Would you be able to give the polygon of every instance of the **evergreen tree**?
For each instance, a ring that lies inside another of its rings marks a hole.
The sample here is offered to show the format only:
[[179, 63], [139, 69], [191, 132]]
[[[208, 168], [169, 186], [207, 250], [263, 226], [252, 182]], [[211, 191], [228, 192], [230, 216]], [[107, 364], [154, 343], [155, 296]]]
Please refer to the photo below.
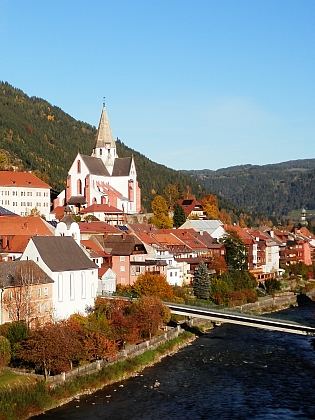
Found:
[[192, 284], [195, 296], [200, 299], [209, 299], [210, 295], [210, 278], [207, 267], [203, 261], [199, 262], [199, 266], [195, 269], [194, 274], [193, 282]]
[[173, 210], [174, 210], [173, 219], [173, 223], [176, 228], [178, 228], [183, 224], [185, 223], [186, 219], [186, 215], [183, 208], [177, 203], [175, 203]]
[[226, 231], [226, 233], [219, 241], [224, 245], [226, 249], [226, 253], [225, 257], [227, 265], [229, 270], [248, 270], [248, 256], [247, 249], [244, 243], [237, 233], [232, 229]]

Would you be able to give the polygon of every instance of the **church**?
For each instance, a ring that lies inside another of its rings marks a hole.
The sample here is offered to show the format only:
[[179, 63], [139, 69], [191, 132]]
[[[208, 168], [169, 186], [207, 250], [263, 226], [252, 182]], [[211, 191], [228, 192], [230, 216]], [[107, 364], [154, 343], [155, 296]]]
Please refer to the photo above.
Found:
[[141, 192], [137, 180], [137, 174], [133, 156], [125, 158], [119, 158], [116, 149], [116, 144], [113, 137], [105, 105], [104, 104], [102, 111], [92, 155], [90, 156], [78, 153], [73, 163], [68, 172], [66, 190], [62, 191], [54, 201], [54, 208], [61, 206], [68, 205], [77, 209], [86, 208], [94, 204], [104, 204], [119, 209], [125, 214], [134, 214], [140, 212], [141, 206]]

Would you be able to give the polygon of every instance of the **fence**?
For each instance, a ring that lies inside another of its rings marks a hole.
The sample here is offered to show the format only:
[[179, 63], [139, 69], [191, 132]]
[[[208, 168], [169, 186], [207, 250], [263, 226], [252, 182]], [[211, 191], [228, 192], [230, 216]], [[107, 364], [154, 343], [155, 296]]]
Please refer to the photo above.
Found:
[[[47, 381], [55, 385], [71, 379], [76, 376], [90, 374], [99, 370], [104, 367], [119, 361], [139, 355], [150, 349], [154, 349], [160, 345], [178, 336], [183, 331], [181, 327], [179, 326], [169, 329], [168, 331], [147, 341], [134, 345], [127, 346], [126, 348], [118, 352], [116, 356], [110, 358], [98, 360], [89, 364], [84, 365], [67, 372], [64, 372], [58, 375], [48, 377]], [[44, 380], [44, 376], [35, 374], [36, 373], [25, 370], [6, 368], [8, 370], [24, 375], [35, 377], [38, 379]]]

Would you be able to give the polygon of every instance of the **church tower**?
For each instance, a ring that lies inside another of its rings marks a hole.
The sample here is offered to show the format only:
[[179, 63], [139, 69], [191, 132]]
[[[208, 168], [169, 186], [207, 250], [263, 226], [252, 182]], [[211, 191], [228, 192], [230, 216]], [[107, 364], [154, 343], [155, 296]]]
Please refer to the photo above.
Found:
[[112, 175], [115, 159], [118, 157], [116, 153], [116, 145], [112, 133], [106, 109], [103, 103], [103, 107], [96, 137], [95, 146], [94, 145], [92, 156], [94, 157], [101, 158], [110, 175]]

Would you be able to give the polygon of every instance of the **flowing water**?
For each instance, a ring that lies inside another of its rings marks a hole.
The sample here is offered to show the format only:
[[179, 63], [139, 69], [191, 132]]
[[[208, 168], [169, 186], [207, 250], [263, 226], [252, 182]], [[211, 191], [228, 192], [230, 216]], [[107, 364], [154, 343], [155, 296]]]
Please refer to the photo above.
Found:
[[[176, 419], [184, 420], [189, 419], [239, 419], [262, 420], [315, 419], [315, 365], [314, 338], [235, 325], [225, 324], [202, 336], [173, 356], [164, 358], [161, 362], [145, 370], [137, 376], [107, 387], [91, 395], [81, 397], [63, 406], [36, 417], [36, 420], [76, 419], [95, 420], [141, 419], [145, 420]], [[315, 303], [291, 309], [276, 314], [282, 318], [295, 319], [315, 327]]]

